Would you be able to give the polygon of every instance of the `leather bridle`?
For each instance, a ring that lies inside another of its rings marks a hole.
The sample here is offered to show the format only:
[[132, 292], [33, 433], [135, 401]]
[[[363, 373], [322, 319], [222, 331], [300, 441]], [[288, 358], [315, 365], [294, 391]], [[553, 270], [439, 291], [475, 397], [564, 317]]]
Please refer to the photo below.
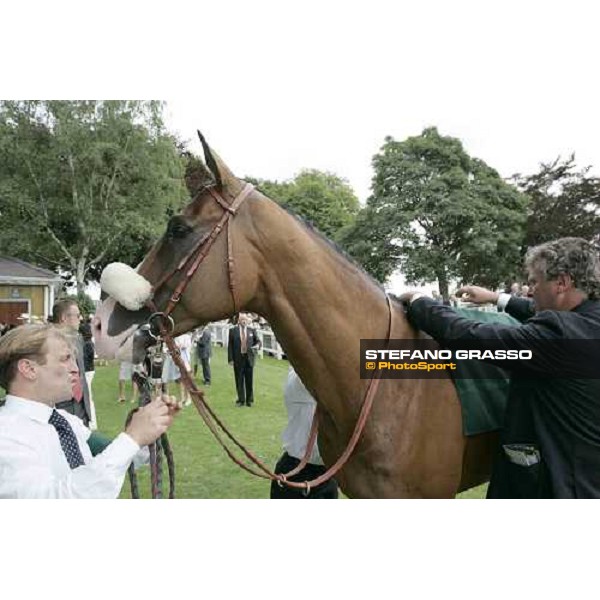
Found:
[[[283, 474], [275, 474], [259, 459], [235, 439], [204, 399], [204, 393], [198, 388], [186, 369], [179, 350], [173, 339], [174, 322], [171, 316], [190, 281], [209, 252], [213, 244], [223, 229], [227, 228], [227, 260], [230, 290], [232, 298], [234, 315], [239, 309], [239, 304], [236, 298], [235, 279], [235, 264], [232, 250], [230, 220], [236, 215], [239, 208], [248, 197], [255, 187], [247, 183], [231, 204], [227, 203], [218, 191], [212, 187], [201, 190], [200, 194], [208, 192], [223, 209], [223, 215], [207, 236], [203, 236], [190, 251], [182, 259], [175, 268], [171, 270], [154, 285], [152, 296], [145, 304], [153, 312], [148, 321], [153, 337], [162, 339], [167, 346], [173, 360], [179, 369], [183, 383], [189, 392], [200, 415], [209, 429], [230, 458], [243, 469], [259, 477], [277, 481], [281, 485], [303, 489], [308, 496], [311, 489], [323, 483], [335, 475], [346, 463], [360, 438], [373, 403], [383, 371], [376, 370], [369, 382], [354, 430], [346, 448], [336, 462], [323, 474], [312, 481], [294, 482], [288, 480], [306, 466], [317, 438], [318, 426], [318, 408], [315, 412], [305, 454], [298, 465], [290, 472]], [[184, 274], [172, 294], [164, 311], [159, 311], [154, 300], [159, 290], [173, 277], [179, 273]], [[236, 457], [223, 439], [219, 430], [234, 443], [258, 469], [251, 468]], [[386, 294], [389, 318], [388, 322], [387, 341], [389, 342], [393, 328], [392, 317], [393, 313], [389, 298]]]
[[[255, 187], [247, 183], [231, 204], [227, 204], [219, 192], [212, 187], [204, 188], [199, 195], [207, 191], [223, 209], [223, 215], [207, 236], [203, 236], [197, 243], [181, 260], [175, 268], [167, 272], [153, 287], [152, 296], [145, 304], [154, 312], [151, 318], [159, 316], [167, 320], [176, 307], [187, 286], [197, 270], [208, 254], [214, 242], [226, 226], [228, 237], [228, 266], [230, 290], [232, 297], [234, 315], [239, 311], [235, 293], [234, 261], [231, 242], [231, 233], [229, 225], [229, 220], [236, 215], [238, 209]], [[178, 273], [182, 272], [183, 276], [172, 294], [164, 311], [158, 311], [154, 299], [162, 286]]]

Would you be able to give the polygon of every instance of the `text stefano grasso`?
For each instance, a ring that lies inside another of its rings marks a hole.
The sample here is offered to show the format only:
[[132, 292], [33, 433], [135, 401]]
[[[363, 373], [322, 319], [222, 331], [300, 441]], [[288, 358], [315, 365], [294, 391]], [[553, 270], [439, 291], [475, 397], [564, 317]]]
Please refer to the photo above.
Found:
[[500, 349], [488, 350], [468, 349], [470, 350], [461, 349], [452, 351], [448, 349], [436, 349], [432, 350], [426, 349], [403, 350], [377, 349], [366, 349], [364, 356], [364, 360], [407, 360], [411, 361], [418, 360], [531, 360], [534, 353], [530, 350], [510, 350]]

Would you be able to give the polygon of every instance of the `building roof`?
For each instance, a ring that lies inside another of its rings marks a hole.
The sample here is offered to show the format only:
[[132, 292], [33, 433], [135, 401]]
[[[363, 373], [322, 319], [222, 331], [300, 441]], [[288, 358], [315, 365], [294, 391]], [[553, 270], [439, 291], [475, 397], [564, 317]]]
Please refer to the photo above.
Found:
[[0, 256], [0, 283], [7, 282], [15, 282], [21, 280], [38, 280], [46, 282], [53, 281], [57, 282], [61, 280], [60, 276], [53, 272], [36, 266], [15, 258]]

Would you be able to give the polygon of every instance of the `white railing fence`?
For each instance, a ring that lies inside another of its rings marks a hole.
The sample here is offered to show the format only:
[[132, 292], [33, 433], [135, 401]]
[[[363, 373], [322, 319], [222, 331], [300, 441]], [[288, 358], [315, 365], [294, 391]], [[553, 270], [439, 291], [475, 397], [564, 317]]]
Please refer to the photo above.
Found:
[[[260, 358], [264, 358], [264, 352], [280, 360], [284, 357], [284, 352], [271, 329], [267, 327], [257, 327], [254, 325], [262, 345], [261, 349], [257, 353]], [[229, 330], [231, 326], [227, 321], [213, 322], [208, 326], [211, 333], [211, 337], [213, 345], [220, 345], [227, 349], [228, 343]]]

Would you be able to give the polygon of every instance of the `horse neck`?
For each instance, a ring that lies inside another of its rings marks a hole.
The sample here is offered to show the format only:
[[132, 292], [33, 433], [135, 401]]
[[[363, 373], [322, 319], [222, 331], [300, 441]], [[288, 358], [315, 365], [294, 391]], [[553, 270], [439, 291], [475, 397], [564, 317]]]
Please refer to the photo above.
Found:
[[[356, 392], [356, 387], [367, 384], [359, 381], [359, 339], [384, 339], [388, 336], [389, 310], [385, 293], [372, 279], [338, 252], [326, 241], [278, 207], [264, 208], [260, 227], [255, 222], [256, 230], [269, 232], [268, 236], [261, 236], [255, 245], [262, 262], [259, 268], [261, 285], [252, 308], [266, 317], [291, 362], [313, 395], [328, 403]], [[394, 310], [394, 336], [410, 335], [408, 326], [403, 316]]]

